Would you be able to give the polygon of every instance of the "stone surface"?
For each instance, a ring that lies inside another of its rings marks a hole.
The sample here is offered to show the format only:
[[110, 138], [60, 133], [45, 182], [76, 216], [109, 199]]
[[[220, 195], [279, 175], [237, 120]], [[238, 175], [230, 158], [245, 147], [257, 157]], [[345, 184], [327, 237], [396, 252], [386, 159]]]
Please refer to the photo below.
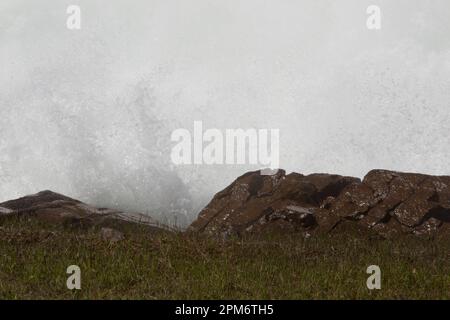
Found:
[[[362, 179], [329, 174], [316, 174], [304, 175], [297, 173], [286, 174], [282, 169], [271, 175], [262, 175], [259, 171], [249, 172], [236, 179], [231, 185], [216, 194], [209, 204], [201, 211], [197, 219], [188, 227], [188, 232], [202, 233], [224, 237], [249, 233], [282, 232], [301, 232], [307, 237], [316, 234], [346, 233], [353, 229], [362, 234], [374, 234], [388, 238], [406, 234], [433, 236], [450, 235], [450, 176], [434, 176], [412, 173], [406, 173], [383, 170], [372, 170]], [[11, 215], [32, 216], [44, 221], [77, 228], [108, 228], [117, 229], [116, 224], [136, 224], [145, 225], [156, 230], [171, 230], [148, 216], [137, 213], [129, 213], [103, 208], [97, 208], [60, 194], [49, 191], [44, 191], [37, 194], [5, 202], [0, 204], [0, 217]], [[109, 238], [108, 231], [101, 231]]]
[[192, 232], [205, 232], [211, 234], [220, 234], [224, 235], [239, 234], [246, 232], [260, 232], [277, 230], [302, 231], [314, 229], [317, 224], [314, 213], [326, 199], [339, 195], [344, 187], [361, 181], [357, 178], [336, 175], [320, 174], [304, 175], [296, 173], [286, 174], [284, 170], [279, 170], [275, 175], [261, 175], [259, 171], [247, 173], [240, 177], [224, 190], [218, 193], [200, 214], [197, 220], [192, 223], [188, 230]]
[[367, 174], [361, 183], [350, 185], [342, 191], [340, 195], [330, 202], [327, 208], [323, 208], [317, 212], [318, 224], [323, 231], [331, 232], [338, 224], [350, 222], [356, 223], [364, 228], [372, 230], [386, 237], [396, 236], [405, 233], [410, 233], [420, 235], [434, 235], [443, 232], [447, 232], [450, 221], [450, 176], [432, 176], [420, 174], [405, 173], [382, 170], [373, 170]]
[[367, 234], [375, 233], [384, 237], [391, 237], [403, 234], [434, 235], [449, 233], [450, 215], [450, 177], [397, 172], [384, 170], [374, 170], [368, 173], [362, 181], [357, 178], [325, 174], [304, 175], [296, 173], [287, 174], [281, 169], [276, 175], [261, 175], [259, 171], [247, 173], [237, 179], [228, 187], [215, 195], [211, 202], [204, 208], [188, 229], [189, 231], [226, 236], [233, 234], [241, 234], [249, 232], [279, 231], [284, 232], [325, 233], [345, 232], [350, 228]]
[[100, 228], [120, 224], [136, 224], [145, 225], [156, 230], [169, 230], [169, 228], [162, 225], [147, 215], [136, 213], [130, 213], [122, 212], [105, 208], [98, 208], [91, 206], [79, 201], [51, 191], [43, 191], [36, 194], [5, 202], [0, 204], [0, 215], [6, 216], [15, 214], [21, 216], [33, 216], [40, 220], [51, 223], [58, 224], [68, 227], [84, 228], [95, 227]]

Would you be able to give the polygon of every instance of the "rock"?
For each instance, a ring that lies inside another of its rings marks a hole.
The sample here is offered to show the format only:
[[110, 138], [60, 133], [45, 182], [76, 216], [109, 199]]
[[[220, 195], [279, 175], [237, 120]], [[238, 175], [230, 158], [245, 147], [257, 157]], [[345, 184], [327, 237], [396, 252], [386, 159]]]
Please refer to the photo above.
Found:
[[[329, 174], [315, 174], [305, 175], [297, 173], [286, 174], [285, 170], [278, 170], [272, 175], [264, 175], [259, 171], [249, 172], [236, 179], [231, 185], [216, 194], [211, 201], [200, 213], [198, 217], [188, 228], [188, 232], [202, 233], [224, 237], [249, 233], [286, 232], [300, 233], [307, 237], [322, 233], [331, 234], [356, 232], [360, 234], [380, 236], [390, 238], [405, 234], [421, 235], [435, 237], [450, 236], [450, 176], [437, 176], [381, 170], [372, 170], [362, 179]], [[97, 208], [66, 196], [49, 191], [44, 191], [37, 194], [5, 202], [0, 204], [0, 218], [14, 215], [35, 217], [41, 220], [73, 228], [108, 228], [123, 231], [118, 225], [144, 225], [155, 230], [173, 231], [146, 215], [135, 213], [127, 213], [104, 208]], [[107, 238], [116, 239], [112, 231], [101, 231]]]
[[421, 235], [436, 235], [440, 229], [445, 230], [449, 228], [445, 225], [450, 223], [450, 176], [433, 176], [420, 174], [396, 172], [384, 170], [373, 170], [366, 175], [362, 182], [347, 186], [327, 207], [320, 210], [315, 214], [319, 225], [324, 231], [332, 231], [338, 224], [351, 222], [356, 223], [365, 228], [370, 229], [386, 237], [390, 237], [406, 233]]
[[103, 240], [111, 243], [115, 243], [120, 241], [124, 239], [125, 237], [123, 233], [117, 230], [110, 228], [103, 227], [102, 229], [101, 227], [100, 233]]
[[403, 234], [428, 235], [450, 234], [450, 177], [397, 172], [384, 170], [373, 170], [366, 175], [362, 181], [357, 178], [326, 174], [312, 174], [307, 176], [297, 173], [286, 174], [284, 170], [279, 170], [274, 176], [261, 175], [259, 171], [246, 173], [222, 191], [216, 194], [212, 200], [200, 213], [197, 220], [192, 223], [187, 231], [228, 236], [233, 234], [256, 233], [270, 231], [314, 233], [344, 233], [352, 230], [364, 234], [391, 237]]
[[40, 220], [73, 228], [85, 228], [94, 227], [98, 228], [121, 224], [144, 225], [156, 231], [160, 230], [171, 231], [169, 228], [159, 223], [147, 215], [136, 213], [127, 213], [105, 208], [97, 208], [86, 204], [82, 202], [51, 191], [43, 191], [36, 194], [5, 202], [0, 204], [0, 216], [4, 216], [13, 215], [35, 217]]
[[219, 234], [223, 235], [240, 234], [246, 232], [258, 232], [279, 230], [284, 231], [295, 231], [313, 229], [317, 224], [314, 214], [325, 199], [339, 195], [344, 188], [350, 184], [361, 182], [356, 178], [336, 175], [320, 174], [304, 175], [296, 173], [286, 174], [284, 170], [279, 170], [275, 175], [261, 175], [260, 171], [250, 172], [245, 174], [234, 181], [229, 187], [218, 193], [199, 215], [198, 219], [191, 224], [187, 231], [194, 232], [204, 232], [210, 234]]

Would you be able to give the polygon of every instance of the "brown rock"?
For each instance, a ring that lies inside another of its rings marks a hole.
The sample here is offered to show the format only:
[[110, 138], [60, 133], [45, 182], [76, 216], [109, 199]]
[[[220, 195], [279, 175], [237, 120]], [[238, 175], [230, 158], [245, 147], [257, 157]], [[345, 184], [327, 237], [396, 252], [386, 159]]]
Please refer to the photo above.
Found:
[[274, 175], [261, 175], [260, 171], [250, 172], [245, 174], [237, 179], [228, 187], [217, 194], [204, 210], [200, 214], [197, 220], [192, 223], [188, 230], [192, 232], [204, 232], [210, 234], [220, 234], [225, 235], [278, 230], [285, 231], [294, 231], [309, 230], [315, 227], [317, 223], [313, 214], [327, 198], [338, 196], [348, 184], [361, 182], [356, 178], [324, 174], [314, 174], [306, 176], [296, 173], [286, 174], [284, 170], [280, 170]]
[[[421, 235], [433, 235], [450, 220], [450, 177], [443, 177], [409, 173], [405, 173], [382, 170], [373, 170], [367, 174], [361, 183], [350, 185], [325, 208], [316, 213], [323, 231], [331, 231], [336, 225], [345, 221], [353, 221], [366, 228], [371, 229], [386, 237], [390, 237], [404, 233], [409, 233]], [[334, 223], [327, 225], [327, 220]]]
[[450, 233], [450, 177], [398, 172], [383, 170], [374, 170], [368, 173], [362, 181], [356, 178], [325, 174], [313, 174], [306, 176], [296, 173], [286, 175], [284, 170], [279, 170], [277, 174], [270, 176], [261, 175], [259, 171], [247, 173], [235, 180], [229, 187], [218, 193], [199, 215], [198, 219], [191, 224], [188, 231], [224, 235], [271, 231], [328, 233], [345, 232], [350, 229], [369, 234], [375, 233], [388, 238], [403, 234], [432, 235]]
[[0, 204], [0, 216], [14, 215], [23, 216], [32, 216], [40, 220], [51, 223], [73, 228], [96, 227], [100, 228], [120, 224], [136, 224], [145, 225], [155, 230], [163, 230], [170, 231], [170, 229], [154, 220], [147, 215], [136, 213], [126, 213], [114, 210], [103, 208], [97, 208], [60, 194], [49, 191], [44, 191], [36, 194], [23, 197], [15, 200], [11, 200]]

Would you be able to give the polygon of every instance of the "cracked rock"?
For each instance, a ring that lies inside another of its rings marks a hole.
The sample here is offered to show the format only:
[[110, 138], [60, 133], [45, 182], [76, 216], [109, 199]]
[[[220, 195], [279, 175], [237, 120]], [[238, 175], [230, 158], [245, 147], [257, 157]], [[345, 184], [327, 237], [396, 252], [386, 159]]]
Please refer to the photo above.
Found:
[[228, 187], [218, 193], [199, 215], [198, 219], [192, 223], [188, 230], [192, 232], [198, 232], [210, 234], [218, 234], [225, 232], [234, 234], [267, 232], [265, 231], [298, 232], [314, 229], [317, 225], [315, 214], [324, 201], [329, 201], [339, 195], [344, 188], [353, 183], [360, 183], [360, 179], [356, 178], [325, 174], [318, 174], [304, 175], [297, 173], [286, 174], [285, 170], [278, 170], [275, 175], [264, 175], [259, 171], [249, 172], [238, 178]]
[[[420, 174], [395, 172], [383, 170], [373, 170], [367, 174], [363, 181], [349, 186], [325, 208], [316, 213], [318, 217], [322, 217], [322, 226], [319, 220], [319, 227], [322, 227], [322, 231], [329, 232], [333, 230], [337, 224], [359, 217], [358, 222], [361, 226], [372, 230], [384, 236], [389, 237], [402, 234], [431, 235], [437, 233], [439, 229], [450, 222], [450, 212], [449, 208], [450, 194], [450, 177], [444, 176], [432, 176]], [[333, 221], [327, 224], [327, 220]]]
[[361, 180], [357, 178], [326, 174], [318, 174], [304, 175], [297, 173], [286, 174], [282, 169], [274, 176], [261, 175], [259, 171], [247, 173], [235, 180], [229, 187], [218, 193], [199, 215], [198, 219], [189, 227], [189, 231], [211, 234], [226, 232], [230, 234], [255, 233], [267, 231], [322, 233], [345, 232], [350, 229], [369, 234], [375, 233], [384, 237], [392, 237], [404, 234], [427, 235], [450, 234], [450, 177], [398, 172], [385, 170], [372, 170]]

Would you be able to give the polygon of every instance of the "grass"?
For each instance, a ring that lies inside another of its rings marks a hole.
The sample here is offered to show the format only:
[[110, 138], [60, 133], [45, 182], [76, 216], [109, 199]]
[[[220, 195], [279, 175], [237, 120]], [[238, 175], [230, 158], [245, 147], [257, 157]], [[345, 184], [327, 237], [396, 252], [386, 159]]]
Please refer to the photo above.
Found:
[[[450, 299], [450, 242], [412, 238], [404, 238], [400, 240], [362, 240], [349, 235], [304, 239], [299, 236], [268, 236], [222, 241], [178, 233], [172, 234], [150, 232], [144, 228], [129, 226], [125, 228], [126, 239], [115, 244], [103, 241], [96, 230], [71, 230], [25, 218], [2, 218], [0, 222], [0, 299], [7, 299]], [[382, 289], [370, 291], [366, 286], [367, 277], [366, 268], [374, 264], [380, 266], [382, 274]], [[74, 264], [81, 268], [82, 289], [73, 291], [66, 289], [67, 267]]]

